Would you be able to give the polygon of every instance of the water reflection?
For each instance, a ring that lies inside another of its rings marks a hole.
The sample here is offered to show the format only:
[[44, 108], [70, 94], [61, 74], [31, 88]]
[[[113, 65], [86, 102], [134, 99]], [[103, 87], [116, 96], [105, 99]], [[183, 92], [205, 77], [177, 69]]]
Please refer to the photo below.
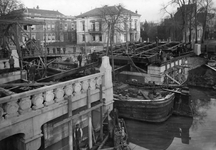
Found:
[[[194, 118], [185, 117], [173, 116], [163, 123], [157, 124], [147, 123], [131, 120], [126, 120], [126, 123], [129, 135], [129, 141], [135, 145], [140, 146], [138, 149], [143, 148], [141, 149], [158, 150], [177, 150], [175, 149], [182, 150], [216, 150], [216, 131], [215, 133], [216, 125], [216, 116], [215, 118], [216, 110], [216, 91], [212, 91], [201, 89], [190, 89], [190, 91], [193, 107], [193, 112]], [[136, 147], [132, 149], [136, 150]]]
[[181, 139], [182, 143], [189, 144], [190, 139], [191, 139], [189, 135], [189, 130], [192, 124], [193, 120], [192, 118], [180, 117], [170, 117], [166, 122], [159, 124], [153, 124], [145, 123], [137, 121], [130, 120], [126, 120], [126, 124], [128, 129], [129, 137], [129, 141], [137, 145], [150, 150], [162, 150], [166, 149], [170, 146], [173, 141], [175, 137]]

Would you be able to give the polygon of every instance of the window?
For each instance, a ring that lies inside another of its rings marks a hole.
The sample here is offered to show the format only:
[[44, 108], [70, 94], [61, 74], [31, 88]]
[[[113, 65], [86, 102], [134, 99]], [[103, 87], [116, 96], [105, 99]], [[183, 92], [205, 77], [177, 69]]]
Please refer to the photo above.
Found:
[[82, 22], [82, 28], [84, 32], [85, 30], [85, 21]]
[[92, 38], [94, 42], [95, 40], [95, 35], [92, 35]]
[[48, 34], [48, 41], [51, 40], [51, 34]]
[[135, 30], [137, 30], [137, 20], [135, 20]]
[[126, 41], [126, 34], [124, 34], [124, 41]]
[[127, 28], [127, 24], [128, 23], [124, 22], [124, 30], [128, 29]]
[[92, 26], [93, 31], [95, 31], [95, 21], [94, 23], [93, 21]]
[[55, 33], [53, 33], [52, 36], [52, 40], [55, 40]]
[[56, 29], [55, 28], [55, 25], [53, 23], [51, 26], [52, 30]]
[[27, 25], [24, 25], [23, 28], [25, 30], [27, 30]]
[[99, 36], [99, 41], [102, 41], [102, 35]]
[[74, 24], [72, 22], [71, 26], [71, 30], [74, 30]]
[[99, 31], [102, 31], [102, 24], [103, 23], [99, 22]]
[[51, 29], [51, 25], [47, 25], [47, 30], [50, 30]]
[[67, 30], [68, 26], [67, 22], [66, 24], [65, 22], [65, 30]]
[[59, 27], [60, 31], [61, 30], [63, 29], [62, 25], [62, 22], [60, 22]]
[[85, 41], [85, 35], [83, 33], [82, 37], [82, 41]]
[[33, 24], [31, 27], [31, 30], [35, 30], [36, 28], [35, 24], [34, 26]]
[[130, 27], [131, 29], [132, 25], [133, 20], [131, 18], [130, 20]]

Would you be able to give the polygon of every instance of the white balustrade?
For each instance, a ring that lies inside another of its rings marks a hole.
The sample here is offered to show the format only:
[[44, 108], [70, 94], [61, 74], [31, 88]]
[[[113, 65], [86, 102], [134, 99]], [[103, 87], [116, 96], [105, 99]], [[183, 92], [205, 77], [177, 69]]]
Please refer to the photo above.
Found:
[[102, 83], [104, 74], [103, 72], [84, 77], [77, 79], [59, 83], [54, 85], [42, 87], [37, 89], [22, 93], [14, 94], [6, 97], [0, 98], [0, 123], [5, 120], [19, 116], [27, 113], [33, 110], [41, 109], [60, 102], [64, 101], [69, 96], [75, 96], [84, 93], [86, 93], [88, 89], [93, 90], [98, 89]]

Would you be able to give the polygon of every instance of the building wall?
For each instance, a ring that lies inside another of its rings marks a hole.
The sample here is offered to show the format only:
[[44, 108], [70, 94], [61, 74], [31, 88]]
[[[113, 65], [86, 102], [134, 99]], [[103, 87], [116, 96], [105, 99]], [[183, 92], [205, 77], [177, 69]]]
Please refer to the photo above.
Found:
[[[93, 43], [97, 43], [106, 44], [106, 43], [108, 39], [108, 33], [106, 32], [107, 26], [108, 25], [104, 24], [102, 26], [102, 31], [94, 34], [90, 34], [92, 33], [88, 31], [91, 31], [93, 28], [92, 21], [100, 19], [101, 18], [93, 17], [86, 17], [82, 18], [78, 18], [76, 19], [77, 33], [77, 44], [83, 44], [85, 43], [83, 35], [84, 36], [86, 37], [86, 42]], [[126, 42], [126, 32], [128, 41], [139, 41], [140, 37], [140, 17], [138, 16], [131, 16], [131, 22], [132, 23], [128, 22], [128, 31], [127, 33], [125, 29], [123, 32], [116, 32], [114, 36], [114, 43], [121, 43]], [[97, 31], [99, 31], [99, 22], [96, 22], [95, 29]], [[124, 26], [123, 23], [121, 24], [118, 25], [122, 27]], [[102, 36], [102, 40], [100, 40], [100, 35]], [[82, 29], [85, 28], [85, 30]], [[92, 37], [95, 36], [95, 38]]]
[[[38, 16], [32, 15], [28, 13], [26, 13], [30, 16], [26, 18], [37, 20], [35, 21], [42, 21], [46, 24], [44, 25], [37, 25], [27, 26], [23, 26], [24, 31], [26, 32], [28, 36], [37, 40], [40, 40], [42, 45], [46, 42], [47, 43], [59, 42], [76, 43], [76, 24], [73, 17], [56, 17]], [[29, 39], [28, 38], [24, 33], [22, 38], [23, 42], [27, 41]]]

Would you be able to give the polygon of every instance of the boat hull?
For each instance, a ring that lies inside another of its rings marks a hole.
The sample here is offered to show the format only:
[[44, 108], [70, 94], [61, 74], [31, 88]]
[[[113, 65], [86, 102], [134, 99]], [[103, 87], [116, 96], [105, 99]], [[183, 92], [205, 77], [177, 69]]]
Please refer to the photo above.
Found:
[[163, 99], [157, 100], [134, 100], [136, 101], [130, 100], [123, 100], [115, 99], [114, 102], [114, 107], [117, 108], [118, 112], [120, 117], [128, 118], [142, 121], [151, 122], [162, 122], [166, 120], [171, 116], [173, 111], [174, 101], [175, 96], [173, 92], [172, 94]]

